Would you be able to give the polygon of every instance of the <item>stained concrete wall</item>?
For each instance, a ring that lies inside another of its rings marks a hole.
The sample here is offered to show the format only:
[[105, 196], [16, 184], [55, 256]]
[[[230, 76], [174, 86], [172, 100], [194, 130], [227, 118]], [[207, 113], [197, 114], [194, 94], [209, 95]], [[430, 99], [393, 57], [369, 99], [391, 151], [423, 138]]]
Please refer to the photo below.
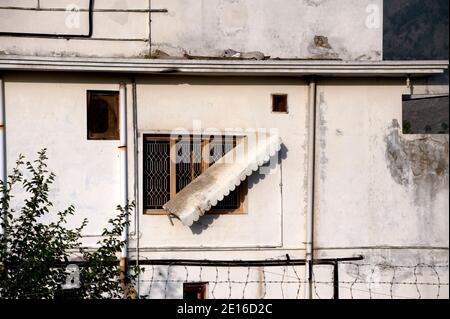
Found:
[[[54, 203], [55, 211], [64, 209], [73, 204], [76, 208], [76, 217], [70, 220], [70, 225], [78, 227], [81, 221], [87, 217], [90, 222], [83, 234], [88, 236], [100, 234], [108, 219], [113, 216], [119, 197], [119, 168], [118, 141], [87, 141], [86, 106], [86, 89], [109, 90], [118, 89], [118, 84], [113, 80], [86, 83], [86, 79], [74, 77], [58, 77], [42, 74], [16, 75], [6, 76], [5, 95], [7, 126], [7, 166], [10, 173], [21, 153], [29, 160], [34, 160], [38, 151], [47, 147], [50, 169], [58, 176], [50, 190], [51, 198]], [[19, 205], [23, 197], [18, 195], [15, 199], [15, 205]]]
[[[240, 52], [259, 51], [273, 58], [331, 58], [347, 60], [380, 60], [382, 53], [382, 1], [356, 1], [352, 0], [336, 1], [310, 0], [277, 2], [269, 0], [214, 0], [202, 1], [154, 0], [152, 6], [169, 8], [169, 14], [154, 16], [152, 26], [152, 48], [160, 49], [174, 55], [181, 55], [185, 52], [192, 55], [209, 56], [220, 56], [223, 50], [230, 49]], [[377, 21], [373, 24], [372, 15]], [[322, 41], [315, 36], [324, 37]]]
[[[402, 136], [399, 123], [402, 123], [402, 102], [401, 95], [409, 92], [402, 80], [366, 80], [356, 79], [347, 81], [345, 86], [339, 86], [342, 80], [324, 80], [319, 84], [318, 99], [320, 111], [320, 177], [318, 182], [320, 198], [318, 204], [317, 243], [324, 247], [379, 246], [389, 245], [400, 246], [448, 246], [448, 187], [448, 135], [424, 136], [416, 135]], [[334, 233], [332, 237], [325, 236], [321, 238], [320, 234]], [[356, 231], [363, 228], [364, 232]]]
[[[322, 79], [317, 88], [320, 114], [317, 205], [315, 220], [315, 238], [316, 258], [347, 257], [362, 254], [365, 258], [361, 266], [342, 265], [340, 274], [343, 281], [354, 284], [343, 285], [341, 297], [390, 297], [392, 277], [407, 283], [393, 285], [394, 296], [418, 297], [415, 281], [437, 284], [418, 286], [422, 298], [436, 297], [438, 280], [433, 269], [438, 271], [440, 283], [448, 282], [448, 136], [402, 136], [397, 126], [401, 121], [401, 95], [408, 92], [403, 79]], [[305, 79], [267, 78], [208, 78], [165, 76], [137, 76], [138, 144], [142, 145], [142, 134], [181, 127], [190, 128], [194, 119], [202, 120], [202, 128], [278, 127], [285, 146], [282, 170], [261, 180], [255, 174], [250, 180], [246, 214], [202, 218], [201, 224], [191, 229], [175, 221], [173, 227], [166, 216], [142, 215], [141, 206], [130, 222], [130, 255], [134, 258], [139, 235], [139, 258], [264, 259], [304, 258], [306, 193], [307, 87]], [[37, 73], [5, 73], [8, 165], [10, 170], [19, 153], [32, 157], [39, 148], [48, 147], [49, 165], [58, 177], [50, 193], [57, 210], [74, 203], [77, 211], [70, 224], [76, 227], [85, 216], [89, 221], [83, 244], [93, 247], [108, 218], [112, 217], [119, 198], [119, 178], [118, 141], [86, 141], [86, 89], [118, 90], [118, 82], [131, 80], [116, 76]], [[298, 287], [292, 267], [285, 269], [267, 269], [265, 280], [284, 280], [292, 283], [261, 285], [249, 284], [244, 294], [246, 298], [260, 298], [267, 287], [267, 297], [297, 297]], [[131, 85], [127, 85], [129, 139], [129, 199], [142, 198], [140, 180], [138, 195], [134, 195], [133, 123]], [[141, 281], [141, 294], [149, 293], [151, 281], [170, 273], [172, 279], [185, 280], [185, 268], [148, 268]], [[227, 282], [227, 270], [206, 269], [188, 269], [190, 281], [198, 279]], [[316, 274], [318, 294], [321, 298], [331, 297], [331, 268], [320, 266]], [[270, 112], [270, 93], [289, 93], [289, 114], [274, 114]], [[162, 297], [170, 291], [172, 297], [180, 297], [182, 282], [165, 283], [153, 282], [151, 297]], [[261, 277], [262, 271], [244, 268], [231, 271], [230, 277], [238, 282]], [[214, 292], [217, 297], [228, 298], [229, 284], [219, 284]], [[232, 297], [242, 297], [245, 284], [235, 283], [232, 288]], [[384, 284], [368, 286], [372, 275]], [[142, 172], [141, 151], [138, 156], [138, 177]], [[449, 296], [444, 284], [439, 297]], [[303, 267], [296, 267], [298, 274], [303, 275]], [[414, 267], [421, 264], [431, 266], [427, 268]]]
[[[172, 56], [181, 57], [185, 54], [214, 57], [222, 57], [225, 50], [230, 49], [243, 53], [257, 51], [268, 57], [279, 58], [365, 60], [380, 60], [382, 56], [382, 0], [342, 0], [338, 1], [322, 0], [285, 0], [281, 2], [266, 0], [151, 0], [151, 9], [168, 9], [167, 13], [156, 12], [149, 14], [149, 0], [120, 0], [114, 1], [96, 0], [93, 18], [93, 33], [91, 39], [80, 39], [24, 38], [0, 36], [0, 53], [7, 54], [58, 56], [85, 56], [148, 57], [159, 49]], [[67, 34], [86, 34], [88, 30], [88, 0], [65, 0], [61, 1], [41, 0], [30, 0], [26, 1], [0, 1], [0, 32], [36, 32]], [[71, 3], [83, 10], [79, 14], [79, 27], [74, 27], [72, 13], [64, 10]], [[31, 7], [35, 10], [18, 10]], [[44, 11], [57, 8], [61, 11]]]
[[[269, 83], [260, 78], [235, 79], [231, 78], [189, 78], [188, 77], [155, 77], [138, 79], [138, 108], [139, 154], [141, 154], [142, 138], [143, 134], [180, 128], [192, 132], [194, 121], [199, 121], [203, 130], [214, 128], [223, 132], [228, 128], [245, 129], [277, 129], [284, 143], [281, 153], [281, 164], [275, 166], [273, 174], [267, 175], [254, 174], [248, 179], [249, 189], [244, 215], [205, 216], [198, 224], [191, 228], [186, 227], [178, 221], [172, 226], [166, 216], [144, 216], [140, 218], [142, 236], [141, 245], [143, 249], [172, 246], [177, 247], [214, 247], [218, 248], [235, 247], [297, 247], [302, 240], [302, 233], [299, 229], [303, 223], [302, 216], [305, 209], [305, 154], [307, 130], [306, 124], [307, 88], [304, 79], [274, 79]], [[281, 93], [289, 94], [289, 114], [277, 114], [271, 112], [271, 93]], [[142, 173], [142, 155], [139, 160]]]

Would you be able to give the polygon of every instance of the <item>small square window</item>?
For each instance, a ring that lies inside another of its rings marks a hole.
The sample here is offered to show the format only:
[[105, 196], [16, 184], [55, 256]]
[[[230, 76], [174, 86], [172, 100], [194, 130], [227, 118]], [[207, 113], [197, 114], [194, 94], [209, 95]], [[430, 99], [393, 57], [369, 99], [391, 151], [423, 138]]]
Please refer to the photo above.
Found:
[[184, 283], [183, 286], [183, 299], [188, 300], [200, 300], [207, 299], [207, 291], [208, 283]]
[[279, 113], [288, 113], [288, 95], [286, 94], [272, 94], [272, 112]]
[[87, 136], [88, 140], [119, 140], [119, 116], [118, 112], [119, 108], [119, 92], [115, 91], [87, 91]]

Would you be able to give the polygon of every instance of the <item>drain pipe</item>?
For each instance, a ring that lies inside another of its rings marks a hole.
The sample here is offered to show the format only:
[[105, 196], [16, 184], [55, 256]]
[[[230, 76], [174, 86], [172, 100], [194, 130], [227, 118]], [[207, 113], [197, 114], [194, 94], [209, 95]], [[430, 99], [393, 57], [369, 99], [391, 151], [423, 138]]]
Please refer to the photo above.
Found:
[[[126, 95], [126, 83], [120, 83], [119, 92], [119, 120], [120, 142], [119, 148], [120, 162], [120, 204], [124, 209], [128, 204], [128, 170], [127, 147], [127, 118]], [[120, 262], [120, 267], [122, 286], [126, 293], [126, 284], [124, 280], [127, 274], [128, 252], [128, 232], [129, 228], [127, 224], [123, 230], [121, 240], [125, 242], [125, 244], [122, 248]], [[128, 222], [128, 214], [126, 218]]]
[[[5, 120], [5, 108], [4, 85], [4, 81], [2, 77], [0, 77], [0, 179], [3, 183], [5, 187], [7, 182], [6, 155], [6, 143]], [[4, 212], [0, 211], [0, 219], [2, 222], [5, 217]], [[0, 222], [0, 234], [3, 235], [4, 233], [4, 229]], [[2, 200], [4, 195], [1, 191], [0, 198]]]
[[[135, 78], [133, 76], [132, 81], [133, 109], [133, 136], [134, 140], [133, 144], [134, 148], [133, 156], [134, 160], [134, 189], [135, 211], [135, 225], [136, 247], [136, 261], [135, 266], [139, 269], [139, 253], [140, 238], [139, 215], [140, 210], [139, 207], [139, 179], [138, 156], [138, 132], [137, 109], [137, 87]], [[137, 292], [137, 297], [139, 300], [140, 294], [140, 275], [138, 272], [136, 288]]]
[[309, 91], [308, 106], [309, 110], [308, 127], [308, 149], [307, 184], [308, 195], [306, 215], [306, 233], [305, 250], [306, 254], [305, 277], [307, 284], [305, 288], [305, 299], [312, 299], [313, 279], [313, 267], [314, 257], [313, 253], [314, 227], [313, 223], [314, 219], [315, 182], [316, 140], [316, 115], [317, 111], [316, 98], [316, 79], [312, 77], [309, 81]]

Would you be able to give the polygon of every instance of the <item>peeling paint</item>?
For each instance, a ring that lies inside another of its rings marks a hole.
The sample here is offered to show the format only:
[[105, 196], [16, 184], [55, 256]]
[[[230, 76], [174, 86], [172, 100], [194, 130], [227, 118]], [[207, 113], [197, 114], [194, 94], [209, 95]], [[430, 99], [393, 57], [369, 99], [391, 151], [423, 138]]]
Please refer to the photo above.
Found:
[[387, 162], [392, 178], [399, 184], [406, 187], [414, 187], [418, 190], [428, 190], [429, 195], [433, 197], [439, 190], [448, 185], [449, 161], [449, 135], [420, 135], [416, 138], [409, 140], [402, 136], [398, 120], [394, 119], [385, 138], [386, 146], [386, 156]]
[[307, 6], [310, 6], [317, 7], [321, 5], [328, 0], [307, 0], [305, 1]]
[[329, 42], [328, 38], [324, 36], [314, 36], [313, 40], [311, 42], [308, 47], [308, 51], [310, 55], [316, 59], [337, 59], [342, 55], [346, 55], [344, 54], [338, 54], [332, 47]]
[[328, 49], [332, 49], [331, 45], [329, 43], [328, 37], [319, 35], [314, 37], [314, 43], [316, 47], [320, 47]]
[[374, 60], [377, 61], [381, 59], [382, 55], [383, 54], [379, 51], [372, 51], [366, 54], [361, 55], [355, 58], [356, 61], [370, 61]]
[[256, 51], [252, 52], [239, 52], [232, 49], [228, 49], [224, 51], [222, 55], [223, 58], [233, 58], [246, 59], [259, 60], [263, 60], [267, 57], [264, 54], [264, 53]]
[[325, 100], [323, 91], [319, 93], [319, 112], [320, 130], [319, 128], [320, 134], [319, 140], [320, 152], [320, 178], [325, 182], [326, 176], [328, 159], [326, 155], [327, 142], [328, 124], [326, 117], [328, 106]]

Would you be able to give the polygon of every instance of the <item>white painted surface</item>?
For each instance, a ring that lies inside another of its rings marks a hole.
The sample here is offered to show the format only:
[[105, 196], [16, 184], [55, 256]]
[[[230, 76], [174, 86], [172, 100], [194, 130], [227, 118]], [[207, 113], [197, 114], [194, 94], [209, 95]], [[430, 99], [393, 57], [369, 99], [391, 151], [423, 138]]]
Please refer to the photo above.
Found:
[[[447, 168], [446, 176], [442, 176], [442, 185], [436, 189], [432, 188], [432, 183], [424, 185], [414, 184], [407, 186], [399, 185], [390, 174], [386, 157], [387, 148], [386, 137], [391, 131], [392, 120], [396, 120], [401, 124], [402, 110], [401, 95], [408, 92], [402, 80], [366, 80], [356, 79], [347, 81], [346, 86], [338, 86], [339, 80], [324, 80], [319, 83], [318, 102], [321, 114], [320, 145], [320, 156], [319, 160], [321, 164], [318, 194], [319, 198], [319, 211], [316, 216], [317, 245], [323, 247], [382, 246], [448, 246], [448, 193], [448, 153], [446, 162]], [[424, 163], [427, 170], [433, 172], [433, 164]], [[407, 136], [408, 140], [421, 139], [421, 136]], [[448, 135], [441, 137], [448, 146]], [[415, 160], [424, 160], [418, 155]]]
[[[168, 8], [169, 13], [152, 15], [152, 49], [160, 49], [172, 55], [180, 56], [184, 53], [203, 56], [218, 56], [225, 49], [233, 49], [239, 52], [259, 51], [273, 58], [339, 58], [345, 60], [381, 60], [382, 42], [382, 22], [379, 28], [370, 28], [365, 24], [368, 16], [366, 9], [370, 3], [380, 7], [380, 14], [378, 18], [382, 20], [382, 0], [363, 0], [319, 1], [303, 0], [299, 1], [243, 0], [236, 1], [222, 0], [199, 1], [193, 0], [152, 0], [152, 8]], [[332, 49], [318, 48], [314, 43], [314, 36], [326, 36]]]
[[57, 179], [51, 190], [51, 198], [54, 202], [56, 210], [64, 209], [74, 203], [77, 212], [74, 218], [70, 219], [73, 226], [79, 225], [84, 218], [88, 218], [90, 222], [86, 229], [85, 234], [99, 235], [108, 218], [114, 215], [116, 205], [119, 204], [119, 164], [118, 141], [87, 140], [86, 113], [86, 90], [90, 89], [107, 90], [118, 90], [118, 83], [77, 83], [77, 79], [68, 82], [63, 80], [64, 77], [51, 77], [43, 76], [10, 76], [5, 84], [6, 98], [6, 117], [9, 124], [7, 135], [8, 169], [11, 170], [20, 153], [31, 159], [36, 159], [36, 153], [43, 148], [48, 148], [48, 164], [52, 171], [57, 175]]
[[[166, 216], [144, 216], [140, 218], [142, 235], [141, 242], [142, 247], [186, 246], [195, 247], [217, 247], [281, 246], [284, 239], [287, 246], [297, 246], [301, 239], [301, 232], [291, 230], [302, 223], [300, 214], [304, 209], [303, 189], [304, 169], [302, 148], [305, 142], [306, 101], [307, 93], [303, 80], [289, 79], [275, 79], [271, 84], [263, 85], [264, 79], [246, 79], [166, 77], [147, 77], [138, 82], [138, 112], [139, 146], [142, 147], [142, 134], [179, 128], [193, 129], [193, 120], [201, 120], [202, 129], [215, 128], [222, 130], [229, 128], [278, 128], [280, 136], [288, 150], [288, 157], [283, 162], [283, 171], [296, 172], [282, 176], [285, 189], [283, 202], [284, 212], [284, 221], [281, 216], [280, 179], [280, 171], [261, 179], [255, 174], [249, 180], [249, 193], [247, 199], [247, 215], [223, 215], [216, 218], [204, 218], [202, 223], [211, 224], [204, 230], [198, 225], [192, 230], [176, 222], [173, 227]], [[271, 94], [275, 92], [289, 94], [289, 114], [279, 114], [271, 113]], [[140, 172], [142, 172], [142, 160], [140, 156]], [[230, 229], [239, 229], [239, 231], [230, 231]], [[282, 233], [282, 227], [287, 228]]]
[[[259, 51], [273, 58], [308, 58], [354, 60], [382, 60], [382, 0], [343, 0], [339, 1], [287, 0], [280, 2], [265, 0], [240, 0], [236, 1], [224, 0], [199, 1], [195, 0], [152, 0], [152, 9], [167, 9], [168, 13], [156, 12], [151, 14], [151, 30], [149, 26], [150, 13], [132, 10], [147, 10], [149, 5], [147, 0], [131, 1], [104, 1], [95, 1], [92, 39], [76, 39], [26, 38], [0, 37], [0, 50], [5, 54], [22, 54], [46, 56], [97, 56], [140, 57], [148, 55], [150, 51], [161, 50], [173, 56], [183, 56], [183, 54], [220, 57], [224, 50], [231, 49], [241, 52]], [[64, 11], [43, 11], [7, 9], [11, 6], [26, 8], [37, 8], [37, 1], [0, 1], [0, 31], [85, 34], [88, 28], [87, 17], [88, 0], [70, 1], [42, 0], [41, 9], [63, 9], [72, 3], [80, 7], [80, 27], [75, 29], [66, 24], [68, 14]], [[328, 45], [319, 46], [314, 42], [315, 35], [328, 38]], [[110, 10], [122, 10], [114, 12]]]
[[[172, 226], [166, 216], [140, 215], [140, 258], [249, 259], [284, 258], [287, 252], [291, 258], [304, 258], [306, 191], [307, 85], [304, 79], [286, 78], [244, 78], [168, 76], [137, 76], [139, 147], [139, 176], [142, 177], [142, 134], [182, 127], [192, 128], [192, 120], [201, 119], [203, 128], [277, 127], [288, 154], [283, 161], [283, 214], [281, 216], [280, 171], [259, 181], [252, 175], [247, 202], [247, 214], [223, 216], [213, 220], [204, 218], [201, 223], [210, 225], [190, 229], [177, 222]], [[406, 90], [403, 79], [342, 79], [320, 79], [318, 86], [320, 111], [322, 116], [320, 174], [318, 193], [319, 203], [315, 224], [316, 257], [348, 257], [363, 253], [368, 264], [415, 265], [422, 263], [433, 265], [448, 265], [448, 183], [438, 189], [432, 201], [425, 199], [417, 201], [414, 186], [407, 188], [396, 183], [387, 167], [385, 138], [393, 119], [401, 119], [401, 96]], [[120, 82], [128, 79], [120, 77], [61, 73], [7, 73], [5, 79], [8, 156], [8, 168], [12, 166], [20, 152], [32, 158], [41, 147], [48, 147], [50, 168], [58, 175], [50, 194], [58, 210], [74, 203], [77, 211], [70, 224], [76, 227], [85, 216], [90, 220], [86, 235], [98, 235], [120, 200], [118, 141], [86, 141], [86, 90], [101, 89], [118, 90]], [[131, 86], [128, 84], [129, 190], [132, 199], [134, 180], [131, 104]], [[270, 93], [289, 93], [289, 114], [270, 113]], [[279, 283], [267, 286], [267, 297], [296, 297], [298, 284], [283, 284], [283, 294]], [[418, 297], [415, 285], [395, 285], [394, 296]], [[437, 282], [436, 275], [429, 268], [418, 270], [419, 282]], [[250, 283], [243, 296], [258, 298], [263, 295], [263, 287]], [[389, 284], [369, 288], [376, 297], [389, 297], [391, 292]], [[354, 297], [367, 298], [369, 289], [365, 282], [354, 285]], [[355, 267], [348, 266], [341, 269], [341, 280], [348, 281], [355, 280]], [[142, 279], [142, 294], [148, 292], [153, 269], [149, 265]], [[329, 281], [331, 269], [322, 266], [315, 270], [318, 281]], [[436, 286], [419, 286], [422, 298], [436, 297]], [[266, 280], [281, 280], [284, 269], [267, 269]], [[130, 258], [134, 257], [136, 240], [133, 216], [130, 229]], [[246, 282], [247, 268], [231, 270], [232, 279]], [[219, 284], [214, 292], [217, 297], [228, 298], [229, 284]], [[415, 282], [413, 267], [398, 273], [405, 282]], [[331, 297], [330, 285], [320, 284], [315, 288], [322, 298]], [[164, 284], [154, 284], [151, 298], [164, 296]], [[388, 282], [393, 275], [391, 269], [384, 267], [377, 279]], [[203, 268], [202, 280], [215, 280], [215, 269]], [[244, 284], [232, 284], [232, 297], [242, 297]], [[182, 292], [180, 283], [169, 284], [174, 297], [179, 297]], [[172, 269], [170, 273], [178, 279], [186, 277], [184, 268]], [[199, 268], [189, 269], [189, 282], [200, 278]], [[373, 270], [361, 268], [361, 280], [369, 280], [367, 276]], [[92, 247], [99, 238], [87, 237], [84, 244]], [[248, 278], [261, 278], [261, 271], [252, 269]], [[286, 270], [285, 280], [296, 278], [291, 268]], [[227, 280], [227, 270], [219, 269], [219, 280]], [[348, 287], [341, 290], [342, 297], [351, 298]], [[439, 273], [443, 283], [448, 281], [448, 273]], [[449, 296], [443, 285], [440, 297]], [[297, 267], [298, 274], [303, 277], [303, 267]]]

